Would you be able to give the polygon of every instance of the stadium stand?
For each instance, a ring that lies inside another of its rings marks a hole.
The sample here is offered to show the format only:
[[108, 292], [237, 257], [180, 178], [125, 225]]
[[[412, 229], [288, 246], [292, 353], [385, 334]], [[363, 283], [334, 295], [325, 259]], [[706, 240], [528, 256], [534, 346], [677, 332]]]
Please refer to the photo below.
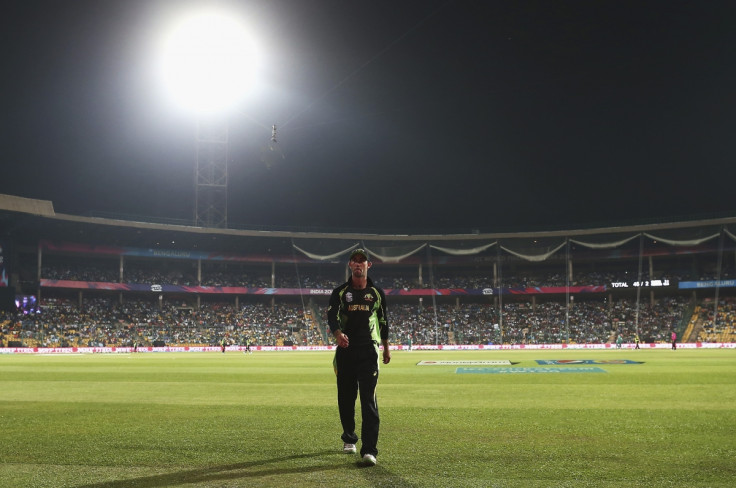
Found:
[[51, 203], [0, 198], [0, 240], [3, 258], [3, 284], [30, 303], [0, 315], [2, 345], [41, 347], [75, 346], [184, 345], [243, 344], [246, 339], [258, 345], [323, 345], [331, 342], [326, 326], [325, 311], [330, 290], [347, 278], [345, 262], [349, 251], [359, 245], [370, 249], [375, 263], [370, 276], [388, 293], [392, 343], [467, 344], [605, 343], [621, 335], [629, 343], [637, 332], [647, 342], [667, 342], [672, 329], [685, 341], [731, 342], [735, 339], [736, 300], [734, 219], [728, 219], [568, 231], [495, 234], [413, 236], [341, 234], [194, 228], [187, 226], [56, 214]]

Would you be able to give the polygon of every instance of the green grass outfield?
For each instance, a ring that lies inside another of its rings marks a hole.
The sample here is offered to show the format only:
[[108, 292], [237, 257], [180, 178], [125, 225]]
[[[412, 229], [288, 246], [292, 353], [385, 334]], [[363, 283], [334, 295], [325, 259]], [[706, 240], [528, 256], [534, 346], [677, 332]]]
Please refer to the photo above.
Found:
[[[665, 350], [395, 351], [390, 365], [382, 366], [378, 394], [382, 422], [377, 467], [360, 467], [357, 455], [342, 455], [331, 352], [164, 353], [63, 355], [0, 355], [0, 487], [287, 487], [733, 487], [736, 479], [736, 349], [669, 351]], [[637, 360], [644, 364], [584, 365], [603, 368], [603, 373], [456, 374], [456, 366], [416, 366], [417, 361], [511, 360], [517, 368], [539, 368], [538, 359]]]

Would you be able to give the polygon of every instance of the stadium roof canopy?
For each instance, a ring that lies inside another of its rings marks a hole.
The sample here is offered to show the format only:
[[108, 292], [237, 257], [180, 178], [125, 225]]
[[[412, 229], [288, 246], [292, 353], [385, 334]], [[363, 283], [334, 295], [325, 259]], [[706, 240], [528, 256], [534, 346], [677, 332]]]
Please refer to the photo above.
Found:
[[358, 246], [366, 247], [373, 256], [384, 262], [398, 262], [427, 248], [434, 254], [459, 256], [494, 255], [500, 250], [528, 261], [542, 261], [563, 249], [568, 242], [590, 249], [610, 249], [628, 245], [637, 237], [644, 236], [650, 241], [673, 246], [693, 246], [716, 241], [719, 236], [725, 236], [736, 242], [736, 217], [578, 229], [514, 232], [451, 234], [382, 234], [347, 232], [319, 232], [253, 229], [209, 228], [164, 221], [83, 216], [55, 212], [52, 202], [0, 194], [0, 213], [1, 237], [32, 245], [43, 239], [61, 239], [73, 242], [90, 242], [109, 245], [185, 249], [197, 248], [204, 251], [282, 255], [298, 254], [315, 261], [333, 261]]

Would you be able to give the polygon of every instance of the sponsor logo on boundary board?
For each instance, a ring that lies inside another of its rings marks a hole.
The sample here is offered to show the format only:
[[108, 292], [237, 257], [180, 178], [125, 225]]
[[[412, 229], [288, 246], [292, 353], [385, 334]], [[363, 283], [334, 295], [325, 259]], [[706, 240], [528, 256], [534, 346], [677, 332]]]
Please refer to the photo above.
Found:
[[456, 366], [467, 365], [508, 366], [513, 364], [508, 360], [447, 360], [445, 361], [421, 361], [416, 364], [420, 366]]
[[606, 371], [597, 367], [556, 368], [531, 368], [515, 367], [507, 368], [501, 367], [481, 368], [483, 367], [473, 368], [460, 367], [456, 369], [456, 374], [514, 374], [537, 373], [606, 373]]
[[606, 365], [625, 364], [643, 364], [643, 362], [636, 361], [630, 360], [617, 360], [612, 360], [536, 360], [537, 363], [541, 365], [569, 365], [592, 364]]

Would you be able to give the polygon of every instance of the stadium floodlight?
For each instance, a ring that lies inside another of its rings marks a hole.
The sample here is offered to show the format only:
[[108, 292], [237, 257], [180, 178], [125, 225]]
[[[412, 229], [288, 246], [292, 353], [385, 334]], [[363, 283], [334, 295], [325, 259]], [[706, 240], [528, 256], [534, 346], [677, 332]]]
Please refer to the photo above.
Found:
[[155, 69], [166, 100], [197, 120], [194, 210], [194, 221], [197, 226], [227, 228], [228, 163], [229, 155], [228, 116], [237, 111], [255, 89], [259, 58], [252, 33], [236, 10], [226, 10], [219, 8], [209, 8], [201, 10], [194, 10], [176, 18], [163, 33], [156, 52]]
[[178, 106], [198, 116], [218, 115], [229, 111], [242, 102], [253, 87], [258, 66], [258, 51], [248, 28], [235, 12], [214, 9], [189, 12], [172, 23], [164, 32], [158, 50], [157, 71], [166, 97]]

